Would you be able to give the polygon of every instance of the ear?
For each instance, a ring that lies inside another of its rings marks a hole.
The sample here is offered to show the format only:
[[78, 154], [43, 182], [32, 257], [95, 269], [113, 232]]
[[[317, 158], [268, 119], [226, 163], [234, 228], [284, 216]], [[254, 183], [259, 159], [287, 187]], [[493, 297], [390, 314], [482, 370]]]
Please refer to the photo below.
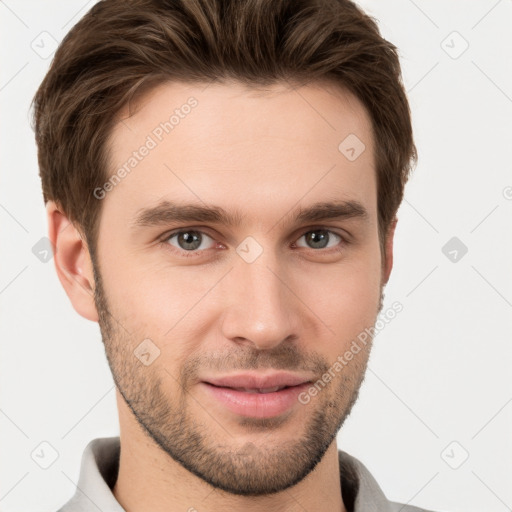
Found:
[[75, 310], [86, 319], [97, 322], [98, 318], [94, 300], [94, 274], [89, 252], [86, 242], [74, 225], [62, 211], [54, 201], [48, 201], [46, 206], [49, 234], [49, 238], [55, 249], [54, 262], [58, 277]]
[[391, 272], [393, 265], [393, 246], [394, 236], [397, 220], [396, 216], [389, 226], [385, 241], [385, 254], [383, 259], [382, 280], [382, 285], [384, 285], [388, 282]]

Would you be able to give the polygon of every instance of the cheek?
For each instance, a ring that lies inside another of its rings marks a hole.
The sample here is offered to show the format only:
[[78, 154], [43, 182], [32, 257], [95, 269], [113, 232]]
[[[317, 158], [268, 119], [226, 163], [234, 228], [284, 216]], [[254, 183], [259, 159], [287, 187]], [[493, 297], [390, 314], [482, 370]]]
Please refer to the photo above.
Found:
[[334, 331], [333, 338], [333, 347], [339, 350], [340, 344], [347, 344], [361, 332], [374, 324], [380, 302], [380, 268], [378, 258], [362, 256], [337, 265], [323, 267], [319, 266], [312, 280], [310, 274], [302, 280], [302, 284], [298, 286], [299, 296], [303, 297], [305, 302], [320, 319], [324, 323]]
[[136, 257], [131, 260], [127, 256], [121, 265], [114, 261], [106, 262], [103, 269], [105, 286], [112, 315], [125, 328], [118, 331], [119, 335], [128, 338], [126, 331], [130, 333], [130, 343], [135, 346], [148, 337], [162, 350], [162, 356], [170, 350], [175, 361], [179, 361], [196, 348], [193, 341], [197, 339], [197, 332], [201, 325], [210, 320], [204, 316], [214, 314], [211, 302], [215, 285], [226, 270], [209, 268], [205, 266], [187, 267], [170, 266], [166, 264], [143, 261], [143, 257]]

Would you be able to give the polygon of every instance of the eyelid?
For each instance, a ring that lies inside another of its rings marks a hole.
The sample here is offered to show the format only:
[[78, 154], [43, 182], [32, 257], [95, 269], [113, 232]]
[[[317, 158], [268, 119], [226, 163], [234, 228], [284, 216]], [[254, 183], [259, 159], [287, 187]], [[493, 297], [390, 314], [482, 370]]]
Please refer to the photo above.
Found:
[[340, 237], [345, 243], [349, 243], [353, 237], [346, 230], [332, 226], [326, 225], [317, 224], [315, 225], [305, 226], [294, 232], [292, 237], [296, 240], [297, 238], [302, 236], [312, 231], [319, 230], [324, 230], [330, 233], [332, 233]]
[[176, 228], [167, 231], [158, 237], [161, 240], [166, 240], [171, 236], [177, 234], [181, 232], [195, 231], [200, 233], [205, 234], [213, 238], [218, 235], [211, 234], [217, 232], [211, 228], [207, 226], [181, 226]]

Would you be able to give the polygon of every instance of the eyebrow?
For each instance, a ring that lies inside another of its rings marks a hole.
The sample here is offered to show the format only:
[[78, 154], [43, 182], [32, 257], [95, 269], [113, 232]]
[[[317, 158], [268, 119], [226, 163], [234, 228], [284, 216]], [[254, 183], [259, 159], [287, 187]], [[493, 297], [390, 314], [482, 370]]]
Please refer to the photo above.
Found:
[[[245, 216], [239, 211], [228, 212], [222, 207], [213, 205], [207, 206], [195, 204], [184, 204], [165, 200], [155, 206], [139, 210], [132, 224], [132, 228], [156, 226], [179, 222], [201, 222], [221, 224], [231, 227], [236, 227], [242, 224]], [[315, 222], [329, 220], [339, 220], [355, 218], [365, 221], [369, 220], [369, 215], [365, 207], [359, 201], [354, 200], [340, 201], [319, 202], [307, 207], [299, 207], [294, 219], [296, 223]]]

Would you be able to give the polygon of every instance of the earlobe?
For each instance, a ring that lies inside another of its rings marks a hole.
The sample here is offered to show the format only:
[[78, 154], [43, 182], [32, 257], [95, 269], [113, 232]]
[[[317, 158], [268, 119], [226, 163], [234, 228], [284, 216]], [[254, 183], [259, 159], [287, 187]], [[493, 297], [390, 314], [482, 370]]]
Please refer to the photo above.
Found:
[[94, 300], [94, 278], [90, 256], [87, 244], [82, 235], [54, 201], [48, 201], [46, 207], [49, 233], [49, 237], [55, 249], [54, 262], [58, 277], [75, 310], [86, 319], [97, 322], [98, 318]]
[[385, 247], [385, 253], [383, 261], [383, 285], [387, 284], [390, 276], [393, 265], [393, 247], [394, 235], [398, 218], [397, 220], [396, 216], [389, 226], [388, 232], [386, 236]]

